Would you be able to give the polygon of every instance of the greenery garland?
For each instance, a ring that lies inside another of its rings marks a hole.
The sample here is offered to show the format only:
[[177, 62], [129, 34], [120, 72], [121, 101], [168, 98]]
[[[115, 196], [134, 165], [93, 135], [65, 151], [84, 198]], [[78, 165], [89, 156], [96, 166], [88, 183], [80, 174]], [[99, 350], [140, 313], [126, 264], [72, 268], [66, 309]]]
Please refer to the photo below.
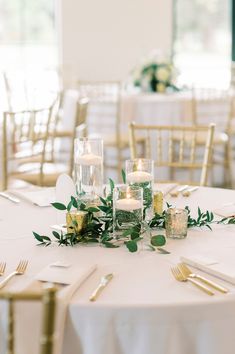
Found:
[[[72, 196], [67, 206], [58, 202], [52, 203], [52, 206], [59, 210], [71, 212], [72, 207], [78, 210], [87, 212], [88, 216], [87, 224], [84, 230], [80, 231], [77, 230], [77, 222], [71, 218], [71, 225], [69, 225], [71, 232], [63, 233], [64, 232], [51, 231], [58, 245], [73, 246], [77, 244], [98, 243], [108, 248], [116, 248], [124, 243], [130, 252], [136, 252], [138, 249], [138, 242], [142, 240], [146, 234], [149, 240], [148, 246], [150, 250], [156, 250], [156, 248], [164, 246], [166, 242], [165, 236], [156, 232], [160, 229], [165, 229], [165, 223], [166, 209], [161, 215], [155, 214], [151, 220], [138, 223], [123, 232], [121, 237], [118, 240], [113, 237], [113, 195], [114, 183], [110, 178], [109, 182], [110, 186], [110, 193], [105, 197], [100, 197], [101, 204], [96, 207], [87, 207], [82, 200]], [[215, 220], [213, 212], [208, 211], [202, 212], [198, 206], [196, 219], [192, 217], [190, 209], [187, 205], [185, 208], [188, 213], [188, 228], [197, 227], [208, 227], [211, 231], [211, 224], [235, 224], [235, 217], [231, 217], [223, 218], [219, 220]], [[50, 237], [33, 232], [34, 237], [38, 241], [40, 245], [48, 246], [53, 242]], [[125, 177], [123, 172], [123, 179], [125, 182]], [[167, 202], [167, 208], [171, 207]]]

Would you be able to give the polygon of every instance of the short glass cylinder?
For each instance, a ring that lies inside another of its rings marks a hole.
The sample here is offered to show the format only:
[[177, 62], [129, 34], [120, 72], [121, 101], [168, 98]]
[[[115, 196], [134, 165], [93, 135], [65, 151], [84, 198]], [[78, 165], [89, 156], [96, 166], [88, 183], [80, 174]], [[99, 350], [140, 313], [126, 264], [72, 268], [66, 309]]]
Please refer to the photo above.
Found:
[[67, 232], [70, 233], [74, 233], [78, 234], [82, 232], [87, 226], [88, 220], [88, 213], [84, 211], [80, 211], [76, 210], [75, 211], [71, 211], [66, 214], [66, 220]]
[[187, 236], [188, 220], [188, 214], [187, 210], [183, 209], [173, 208], [169, 208], [166, 212], [165, 220], [166, 236], [166, 237], [170, 238], [181, 239], [185, 238]]
[[122, 236], [124, 231], [129, 229], [132, 227], [141, 223], [143, 219], [143, 192], [142, 188], [133, 186], [128, 186], [124, 185], [124, 186], [115, 187], [113, 193], [113, 229], [114, 237], [118, 238]]
[[154, 172], [154, 161], [149, 159], [134, 159], [126, 161], [126, 179], [128, 184], [132, 186], [141, 187], [143, 191], [144, 218], [147, 220], [151, 219], [153, 215], [153, 194]]
[[85, 201], [91, 202], [95, 202], [102, 195], [103, 185], [103, 140], [99, 139], [91, 139], [83, 138], [81, 139], [75, 139], [74, 152], [74, 177], [76, 186], [77, 196]]

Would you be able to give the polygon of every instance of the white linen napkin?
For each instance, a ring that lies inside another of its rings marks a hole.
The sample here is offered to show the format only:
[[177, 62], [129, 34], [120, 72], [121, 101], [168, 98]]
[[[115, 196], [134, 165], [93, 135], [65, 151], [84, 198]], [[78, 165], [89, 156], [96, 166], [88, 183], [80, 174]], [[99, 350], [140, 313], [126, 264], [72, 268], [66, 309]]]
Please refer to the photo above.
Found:
[[224, 262], [222, 263], [218, 261], [205, 256], [197, 255], [195, 256], [182, 256], [180, 257], [181, 261], [198, 269], [214, 276], [231, 283], [235, 285], [235, 261]]
[[235, 203], [232, 202], [230, 203], [222, 205], [220, 208], [214, 210], [214, 213], [220, 216], [225, 217], [230, 217], [235, 216]]
[[63, 262], [58, 261], [58, 262], [51, 264], [47, 266], [38, 273], [34, 278], [40, 281], [53, 282], [63, 284], [68, 284], [58, 291], [57, 296], [57, 302], [56, 325], [56, 337], [55, 343], [54, 354], [60, 354], [62, 351], [64, 331], [67, 309], [70, 300], [74, 293], [85, 280], [96, 270], [97, 266], [94, 264], [87, 265], [71, 264]]
[[58, 261], [47, 266], [40, 271], [35, 277], [36, 280], [42, 281], [63, 284], [68, 285], [73, 286], [75, 283], [77, 287], [96, 269], [96, 265], [82, 266], [76, 264], [72, 264], [65, 262]]
[[17, 190], [13, 189], [9, 190], [9, 193], [18, 197], [23, 200], [27, 201], [38, 206], [42, 207], [46, 207], [51, 205], [51, 203], [55, 201], [55, 188], [53, 187], [47, 187], [49, 188], [44, 188], [24, 189], [19, 189]]

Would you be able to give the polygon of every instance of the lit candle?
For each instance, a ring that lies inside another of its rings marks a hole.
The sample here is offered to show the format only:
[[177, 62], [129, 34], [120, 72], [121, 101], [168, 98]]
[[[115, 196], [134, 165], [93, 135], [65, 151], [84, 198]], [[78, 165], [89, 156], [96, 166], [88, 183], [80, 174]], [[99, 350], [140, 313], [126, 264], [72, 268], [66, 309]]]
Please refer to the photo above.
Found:
[[125, 211], [133, 211], [139, 209], [141, 209], [142, 206], [141, 201], [129, 198], [123, 198], [125, 199], [120, 199], [116, 201], [116, 209], [122, 210]]
[[90, 165], [96, 166], [101, 164], [102, 162], [102, 158], [100, 156], [90, 153], [89, 154], [85, 154], [76, 158], [76, 163], [85, 166], [92, 166]]

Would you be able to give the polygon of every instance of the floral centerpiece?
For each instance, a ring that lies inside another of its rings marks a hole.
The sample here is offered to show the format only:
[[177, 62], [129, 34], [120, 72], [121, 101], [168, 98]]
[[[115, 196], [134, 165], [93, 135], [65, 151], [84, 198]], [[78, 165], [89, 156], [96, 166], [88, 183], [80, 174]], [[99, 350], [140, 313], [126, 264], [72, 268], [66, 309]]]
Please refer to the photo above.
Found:
[[170, 61], [159, 61], [156, 59], [151, 59], [150, 61], [146, 62], [140, 67], [134, 70], [132, 74], [134, 86], [140, 87], [143, 91], [152, 92], [156, 92], [163, 93], [167, 91], [177, 91], [179, 90], [174, 83], [176, 74], [176, 70]]

